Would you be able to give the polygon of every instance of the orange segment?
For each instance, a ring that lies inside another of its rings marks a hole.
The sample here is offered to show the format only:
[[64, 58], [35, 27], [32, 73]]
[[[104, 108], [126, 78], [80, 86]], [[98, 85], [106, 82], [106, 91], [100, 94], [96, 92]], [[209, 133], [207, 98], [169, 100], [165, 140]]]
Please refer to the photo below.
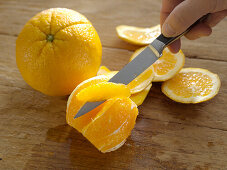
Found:
[[85, 137], [102, 152], [107, 152], [115, 150], [121, 146], [122, 145], [123, 145], [126, 139], [130, 134], [135, 124], [135, 122], [138, 112], [138, 110], [135, 103], [133, 102], [128, 98], [113, 98], [108, 100], [107, 103], [92, 122], [85, 127], [82, 132]]
[[95, 84], [88, 86], [90, 87], [85, 88], [78, 93], [77, 96], [78, 100], [82, 101], [91, 102], [100, 101], [115, 97], [128, 97], [131, 95], [130, 92], [129, 88], [126, 85], [122, 84], [118, 84], [110, 82], [103, 82]]
[[90, 121], [92, 121], [100, 109], [102, 108], [103, 104], [86, 114], [76, 119], [74, 119], [74, 117], [79, 110], [85, 103], [84, 101], [81, 101], [77, 99], [77, 95], [81, 90], [90, 86], [91, 85], [98, 83], [107, 81], [109, 79], [105, 76], [104, 75], [100, 76], [97, 76], [89, 79], [85, 81], [78, 85], [76, 89], [74, 89], [74, 90], [69, 97], [67, 104], [66, 117], [66, 119], [67, 123], [76, 129], [80, 132], [81, 132], [82, 128], [87, 125]]
[[219, 75], [214, 74], [207, 70], [198, 68], [184, 68], [173, 78], [163, 83], [162, 88], [162, 92], [167, 96], [173, 100], [178, 102], [185, 103], [198, 103], [206, 101], [212, 98], [218, 93], [220, 86], [220, 80], [218, 76]]
[[[181, 49], [177, 54], [175, 54], [171, 53], [168, 48], [165, 48], [163, 52], [163, 54], [159, 60], [158, 60], [150, 67], [149, 68], [154, 70], [154, 77], [152, 81], [154, 82], [165, 81], [171, 78], [177, 74], [181, 69], [184, 65], [185, 61], [185, 57]], [[145, 47], [142, 47], [134, 52], [130, 59], [130, 61], [136, 57]], [[148, 68], [147, 70], [149, 70]]]
[[121, 26], [117, 26], [116, 29], [119, 38], [120, 38], [123, 40], [136, 45], [147, 45], [151, 43], [161, 32], [160, 25], [155, 26], [150, 28], [143, 28], [131, 26], [123, 25], [119, 25]]
[[[150, 84], [151, 84], [152, 81], [154, 76], [154, 72], [153, 69], [150, 69], [145, 71], [140, 75], [127, 85], [129, 87], [131, 94], [137, 93], [142, 91], [144, 89]], [[105, 70], [107, 71], [101, 71], [100, 69], [99, 73], [104, 75], [108, 77], [109, 79], [113, 77], [114, 75], [118, 73], [118, 71], [110, 71], [106, 66]]]
[[147, 96], [152, 85], [151, 83], [150, 85], [149, 85], [142, 91], [138, 93], [132, 94], [130, 97], [131, 100], [138, 106], [140, 106], [144, 101]]

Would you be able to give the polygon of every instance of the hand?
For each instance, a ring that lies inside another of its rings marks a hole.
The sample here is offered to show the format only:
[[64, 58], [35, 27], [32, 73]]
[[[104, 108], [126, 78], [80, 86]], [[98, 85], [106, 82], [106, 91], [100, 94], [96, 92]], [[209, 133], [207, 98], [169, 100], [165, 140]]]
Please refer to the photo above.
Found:
[[[187, 39], [193, 40], [205, 36], [209, 36], [212, 32], [212, 28], [227, 16], [227, 0], [162, 0], [162, 5], [160, 17], [160, 21], [162, 28], [162, 33], [167, 37], [172, 37], [178, 35], [184, 31], [197, 20], [204, 15], [211, 13], [208, 18], [191, 29], [185, 36]], [[172, 52], [176, 53], [179, 51], [181, 44], [179, 39], [169, 46], [169, 48]]]

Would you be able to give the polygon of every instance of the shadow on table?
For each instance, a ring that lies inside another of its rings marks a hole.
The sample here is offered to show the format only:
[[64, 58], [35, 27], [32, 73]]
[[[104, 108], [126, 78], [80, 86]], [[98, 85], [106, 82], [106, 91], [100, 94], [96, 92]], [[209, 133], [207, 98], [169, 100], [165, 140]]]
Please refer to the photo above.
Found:
[[77, 131], [66, 124], [55, 127], [49, 129], [46, 135], [46, 139], [43, 143], [36, 145], [32, 148], [32, 154], [30, 160], [26, 164], [25, 169], [38, 168], [63, 168], [96, 169], [106, 169], [110, 168], [119, 167], [126, 169], [132, 168], [130, 163], [135, 159], [134, 144], [132, 140], [128, 139], [126, 144], [115, 152], [105, 153], [105, 154], [100, 152], [84, 137]]

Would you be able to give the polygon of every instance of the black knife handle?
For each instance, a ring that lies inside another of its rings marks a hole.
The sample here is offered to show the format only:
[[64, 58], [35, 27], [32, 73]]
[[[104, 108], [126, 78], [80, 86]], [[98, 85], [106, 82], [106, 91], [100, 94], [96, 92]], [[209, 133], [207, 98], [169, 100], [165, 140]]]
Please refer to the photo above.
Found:
[[157, 41], [158, 40], [165, 44], [166, 45], [162, 48], [164, 48], [181, 37], [185, 34], [189, 32], [194, 26], [206, 19], [209, 15], [209, 13], [205, 15], [199, 19], [188, 28], [182, 33], [175, 37], [166, 37], [162, 34], [159, 35], [159, 37], [157, 37]]

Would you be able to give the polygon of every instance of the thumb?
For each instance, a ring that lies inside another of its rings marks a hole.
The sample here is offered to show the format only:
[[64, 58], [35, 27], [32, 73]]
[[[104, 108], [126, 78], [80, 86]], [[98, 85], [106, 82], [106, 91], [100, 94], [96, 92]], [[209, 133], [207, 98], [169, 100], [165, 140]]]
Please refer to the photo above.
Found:
[[[176, 36], [183, 32], [184, 31], [197, 20], [204, 15], [208, 13], [213, 12], [220, 10], [223, 10], [223, 8], [226, 8], [226, 0], [185, 0], [177, 6], [174, 9], [166, 19], [162, 27], [162, 32], [165, 36], [170, 37]], [[222, 3], [223, 1], [223, 5], [219, 5]], [[219, 8], [221, 9], [216, 9]]]

